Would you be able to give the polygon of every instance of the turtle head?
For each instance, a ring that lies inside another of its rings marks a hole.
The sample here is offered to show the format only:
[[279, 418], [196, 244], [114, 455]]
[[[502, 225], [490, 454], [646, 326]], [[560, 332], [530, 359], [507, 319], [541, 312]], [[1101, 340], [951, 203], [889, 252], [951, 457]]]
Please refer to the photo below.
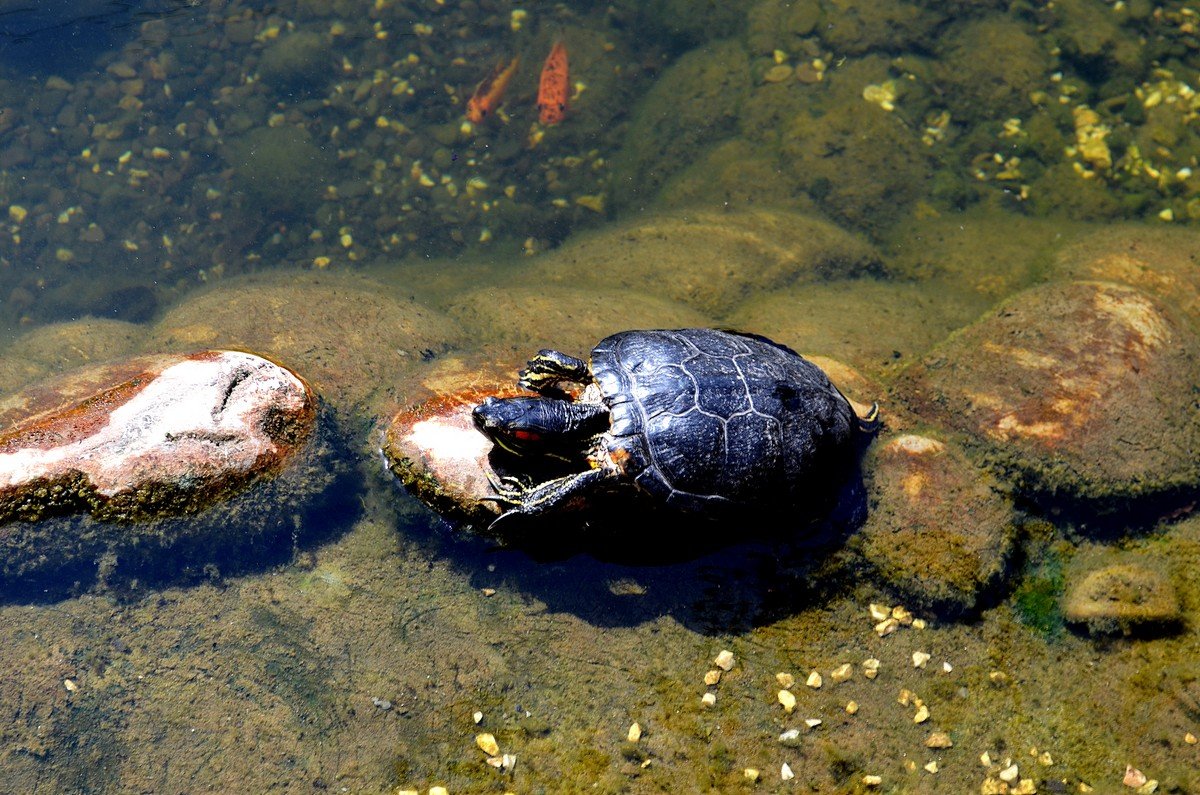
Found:
[[547, 455], [560, 456], [566, 452], [582, 453], [586, 441], [603, 431], [607, 424], [607, 411], [602, 417], [594, 410], [569, 401], [540, 397], [489, 397], [473, 409], [472, 416], [476, 428], [500, 447], [516, 455]]

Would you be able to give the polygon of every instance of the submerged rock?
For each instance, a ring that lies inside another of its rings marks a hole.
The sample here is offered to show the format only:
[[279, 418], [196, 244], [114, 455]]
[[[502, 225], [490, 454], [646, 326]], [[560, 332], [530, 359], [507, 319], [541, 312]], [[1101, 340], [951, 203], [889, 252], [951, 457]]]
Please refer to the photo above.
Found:
[[762, 210], [731, 212], [695, 210], [637, 220], [576, 239], [536, 262], [520, 276], [532, 285], [558, 284], [606, 290], [623, 289], [684, 303], [709, 317], [720, 317], [749, 295], [786, 286], [858, 276], [878, 267], [881, 256], [870, 244], [828, 222], [796, 213]]
[[1093, 634], [1125, 633], [1169, 630], [1178, 625], [1182, 618], [1180, 601], [1170, 580], [1160, 566], [1144, 561], [1126, 560], [1093, 568], [1068, 587], [1063, 603], [1064, 617], [1070, 622], [1084, 626]]
[[347, 273], [307, 273], [285, 272], [224, 281], [213, 290], [190, 296], [150, 328], [150, 345], [168, 349], [207, 347], [226, 347], [252, 350], [292, 363], [323, 396], [339, 409], [362, 408], [395, 387], [399, 375], [415, 363], [438, 356], [464, 337], [452, 319], [413, 300], [393, 296], [393, 290], [378, 282]]
[[[151, 562], [158, 552], [192, 542], [206, 561], [221, 560], [224, 553], [301, 531], [295, 524], [306, 502], [329, 486], [337, 466], [325, 460], [330, 450], [318, 438], [318, 398], [296, 374], [252, 353], [207, 351], [187, 356], [169, 355], [142, 357], [78, 371], [52, 381], [36, 384], [0, 402], [0, 421], [7, 429], [0, 437], [0, 587], [15, 587], [26, 576], [52, 575], [57, 569], [94, 565], [97, 558]], [[258, 483], [273, 484], [266, 490], [249, 488]]]
[[1200, 364], [1200, 341], [1170, 308], [1129, 287], [1103, 282], [1050, 283], [1018, 294], [979, 321], [951, 337], [898, 379], [896, 392], [920, 416], [966, 433], [985, 451], [991, 464], [1022, 490], [1051, 504], [1067, 502], [1097, 515], [1130, 509], [1134, 500], [1159, 497], [1178, 498], [1200, 483], [1200, 412], [1191, 398]]
[[863, 463], [870, 507], [868, 519], [852, 542], [874, 566], [884, 581], [920, 607], [944, 614], [962, 614], [977, 609], [980, 596], [995, 585], [1004, 573], [1016, 541], [1016, 522], [1011, 503], [954, 443], [922, 435], [910, 434], [877, 440]]

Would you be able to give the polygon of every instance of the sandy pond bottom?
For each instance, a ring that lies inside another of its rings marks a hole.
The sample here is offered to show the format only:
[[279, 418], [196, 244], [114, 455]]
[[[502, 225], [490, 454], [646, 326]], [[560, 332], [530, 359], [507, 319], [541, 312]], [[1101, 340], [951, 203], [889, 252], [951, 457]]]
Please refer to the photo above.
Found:
[[[883, 636], [876, 629], [899, 605], [848, 549], [741, 543], [694, 556], [685, 541], [676, 561], [639, 566], [580, 557], [545, 562], [452, 533], [405, 495], [370, 461], [356, 517], [339, 517], [328, 541], [294, 549], [290, 561], [188, 587], [83, 588], [75, 598], [0, 603], [0, 791], [30, 793], [357, 792], [542, 793], [601, 792], [1127, 792], [1127, 765], [1146, 776], [1142, 791], [1200, 792], [1200, 632], [1188, 617], [1200, 613], [1200, 517], [1105, 545], [1078, 537], [1068, 523], [1031, 522], [1006, 586], [977, 617], [947, 622], [917, 611]], [[467, 347], [462, 339], [494, 339], [484, 309], [510, 295], [508, 273], [473, 298], [451, 283], [440, 303], [464, 329], [433, 315], [440, 282], [409, 280], [421, 301], [401, 304], [329, 274], [264, 286], [250, 313], [227, 297], [259, 295], [243, 287], [194, 299], [162, 319], [146, 345], [170, 348], [239, 343], [297, 365], [335, 403], [378, 418], [407, 364]], [[1167, 562], [1185, 620], [1158, 637], [1091, 637], [1064, 629], [1057, 606], [1072, 557], [1105, 548]], [[516, 304], [496, 357], [514, 365], [546, 342], [578, 354], [607, 331], [665, 318], [716, 323], [739, 312], [728, 299], [682, 292], [677, 314], [610, 301], [588, 302], [586, 287], [529, 308]], [[787, 328], [795, 308], [759, 307], [761, 329], [824, 351], [841, 341], [851, 362], [886, 378], [901, 347], [906, 361], [1029, 279], [1012, 273], [1012, 285], [904, 313], [879, 282], [887, 359], [853, 335]], [[952, 243], [980, 237], [979, 228], [913, 237], [951, 280], [986, 240], [955, 256]], [[734, 276], [754, 277], [772, 249], [738, 228]], [[303, 323], [293, 321], [287, 290], [318, 290], [328, 297]], [[760, 297], [791, 290], [797, 303], [812, 296], [791, 278], [747, 292]], [[688, 287], [680, 271], [658, 280], [671, 289]], [[714, 664], [722, 651], [733, 653], [728, 671]], [[963, 271], [959, 282], [973, 285], [979, 273]], [[727, 527], [728, 538], [743, 538], [747, 528]], [[585, 257], [582, 245], [558, 260]]]
[[[904, 626], [882, 638], [876, 632], [882, 595], [835, 564], [822, 564], [821, 589], [804, 585], [817, 571], [743, 546], [672, 566], [634, 567], [577, 559], [547, 564], [449, 537], [374, 495], [353, 530], [280, 570], [214, 585], [156, 592], [124, 602], [90, 595], [47, 605], [0, 608], [5, 643], [0, 646], [4, 790], [16, 792], [387, 792], [445, 786], [449, 792], [865, 791], [864, 776], [879, 776], [882, 792], [974, 792], [1010, 777], [1013, 791], [1028, 777], [1040, 792], [1117, 791], [1128, 762], [1172, 792], [1197, 791], [1198, 750], [1185, 737], [1200, 725], [1200, 637], [1192, 630], [1168, 639], [1096, 641], [1066, 633], [1045, 634], [1018, 621], [1010, 604], [997, 605], [976, 622]], [[1177, 525], [1171, 545], [1193, 571], [1200, 562], [1200, 521]], [[509, 774], [489, 766], [475, 740], [486, 731], [516, 763]], [[704, 682], [721, 650], [732, 651], [733, 665], [714, 686]], [[789, 714], [779, 698], [789, 674], [796, 703]], [[952, 747], [928, 748], [935, 733], [948, 733]], [[1195, 593], [1188, 592], [1184, 612], [1195, 613]], [[643, 736], [628, 741], [635, 721]], [[780, 777], [785, 762], [796, 778]]]

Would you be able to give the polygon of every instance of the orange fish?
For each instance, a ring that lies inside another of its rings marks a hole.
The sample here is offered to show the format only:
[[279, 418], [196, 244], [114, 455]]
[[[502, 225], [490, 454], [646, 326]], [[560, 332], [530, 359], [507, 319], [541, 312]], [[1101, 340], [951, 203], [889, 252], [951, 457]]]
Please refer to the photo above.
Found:
[[502, 102], [504, 94], [519, 64], [520, 59], [518, 55], [505, 67], [502, 62], [496, 66], [492, 73], [479, 83], [467, 104], [466, 115], [469, 121], [476, 124], [480, 124], [497, 109]]
[[569, 91], [569, 73], [567, 49], [562, 41], [557, 41], [546, 60], [541, 73], [537, 98], [540, 122], [545, 125], [552, 125], [563, 121], [566, 115]]

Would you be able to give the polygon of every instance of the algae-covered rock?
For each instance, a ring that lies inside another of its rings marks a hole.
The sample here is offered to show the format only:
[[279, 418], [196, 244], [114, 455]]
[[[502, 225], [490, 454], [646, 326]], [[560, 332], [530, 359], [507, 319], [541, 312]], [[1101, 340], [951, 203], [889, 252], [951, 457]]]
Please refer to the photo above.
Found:
[[939, 80], [945, 88], [944, 97], [956, 119], [1000, 119], [1023, 115], [1030, 106], [1029, 95], [1034, 89], [1042, 89], [1053, 61], [1043, 40], [1021, 23], [1005, 17], [994, 16], [968, 21], [941, 39], [941, 59], [938, 71]]
[[317, 144], [305, 129], [291, 125], [255, 128], [230, 143], [225, 150], [225, 158], [232, 170], [231, 185], [234, 191], [243, 194], [247, 203], [247, 211], [267, 215], [301, 213], [315, 210], [326, 186], [334, 180], [336, 157], [331, 149]]
[[33, 330], [16, 340], [5, 354], [22, 357], [56, 369], [79, 366], [126, 356], [136, 349], [145, 333], [145, 327], [123, 321], [98, 318], [87, 318], [79, 320], [48, 325]]
[[967, 434], [986, 452], [988, 460], [1021, 490], [1052, 503], [1068, 502], [1095, 514], [1129, 509], [1137, 499], [1176, 498], [1200, 484], [1200, 408], [1185, 396], [1194, 394], [1200, 363], [1200, 340], [1172, 309], [1132, 288], [1104, 282], [1069, 282], [1043, 285], [1013, 296], [974, 324], [957, 333], [898, 378], [896, 393], [919, 415]]
[[711, 320], [687, 305], [630, 290], [590, 289], [555, 285], [536, 287], [483, 287], [465, 292], [447, 307], [447, 313], [460, 323], [470, 337], [510, 344], [519, 351], [531, 354], [541, 348], [548, 347], [578, 351], [589, 350], [596, 341], [616, 332], [630, 328], [690, 327], [707, 325]]
[[258, 64], [259, 75], [267, 84], [280, 89], [300, 89], [313, 90], [318, 79], [324, 75], [332, 73], [330, 45], [322, 35], [311, 31], [296, 31], [277, 38], [265, 47]]
[[1063, 601], [1063, 614], [1067, 621], [1081, 625], [1093, 634], [1164, 632], [1178, 627], [1182, 617], [1180, 600], [1162, 562], [1133, 554], [1109, 553], [1087, 567], [1075, 566]]
[[423, 358], [437, 356], [463, 340], [461, 331], [452, 319], [413, 300], [391, 296], [389, 289], [378, 282], [347, 274], [300, 274], [292, 272], [229, 280], [206, 292], [195, 294], [168, 312], [149, 332], [148, 348], [234, 347], [254, 350], [293, 364], [337, 408], [371, 408], [365, 405], [395, 389], [405, 369]]
[[1018, 214], [988, 210], [919, 218], [893, 228], [879, 246], [887, 253], [886, 267], [888, 274], [898, 279], [920, 281], [926, 291], [944, 295], [949, 293], [974, 307], [978, 316], [1002, 299], [1041, 280], [1054, 261], [1057, 250], [1078, 226]]
[[1017, 526], [1011, 502], [955, 443], [924, 435], [908, 434], [877, 440], [867, 454], [863, 465], [870, 503], [867, 521], [852, 542], [877, 570], [883, 581], [921, 607], [945, 614], [969, 613], [979, 607], [980, 597], [997, 585], [1014, 550]]
[[913, 361], [958, 328], [973, 320], [978, 311], [962, 298], [946, 292], [930, 290], [927, 286], [862, 278], [804, 285], [749, 298], [726, 316], [725, 321], [730, 327], [762, 333], [799, 351], [821, 351], [877, 376]]
[[122, 567], [156, 564], [168, 553], [199, 566], [227, 558], [229, 553], [267, 546], [302, 532], [301, 516], [335, 479], [340, 464], [332, 460], [317, 397], [296, 374], [261, 357], [239, 352], [209, 351], [187, 356], [167, 355], [134, 358], [80, 370], [32, 386], [0, 401], [0, 423], [7, 429], [0, 437], [0, 589], [19, 589], [27, 578], [49, 577], [61, 570], [88, 571], [101, 556]]
[[904, 0], [856, 0], [850, 3], [839, 0], [826, 0], [820, 4], [821, 14], [816, 30], [824, 44], [836, 52], [854, 55], [874, 51], [897, 52], [910, 48], [914, 42], [927, 41], [935, 37], [934, 31], [942, 21], [944, 13], [937, 7]]
[[816, 215], [816, 204], [806, 196], [796, 196], [792, 183], [782, 173], [775, 158], [768, 155], [749, 141], [736, 138], [715, 145], [665, 183], [659, 195], [659, 203], [665, 207], [745, 210], [754, 207], [787, 207]]
[[738, 111], [750, 88], [749, 58], [739, 41], [727, 41], [703, 46], [686, 54], [663, 73], [637, 105], [621, 150], [611, 161], [614, 203], [620, 208], [644, 206], [652, 201], [659, 188], [669, 176], [693, 161], [709, 144], [730, 136], [736, 128]]
[[618, 0], [612, 4], [622, 14], [628, 14], [640, 33], [658, 38], [664, 38], [681, 47], [693, 46], [712, 39], [734, 36], [744, 27], [747, 14], [755, 0]]
[[836, 104], [823, 115], [797, 114], [782, 133], [781, 148], [784, 164], [798, 187], [810, 194], [821, 209], [852, 227], [868, 230], [878, 230], [893, 223], [910, 210], [910, 205], [924, 194], [931, 170], [927, 150], [916, 132], [893, 113], [860, 99], [854, 102]]
[[767, 210], [727, 213], [700, 210], [641, 219], [575, 239], [538, 262], [523, 277], [538, 284], [559, 283], [611, 289], [625, 289], [682, 302], [710, 317], [719, 317], [747, 296], [786, 285], [857, 276], [878, 267], [879, 255], [868, 243], [827, 222], [799, 214]]

